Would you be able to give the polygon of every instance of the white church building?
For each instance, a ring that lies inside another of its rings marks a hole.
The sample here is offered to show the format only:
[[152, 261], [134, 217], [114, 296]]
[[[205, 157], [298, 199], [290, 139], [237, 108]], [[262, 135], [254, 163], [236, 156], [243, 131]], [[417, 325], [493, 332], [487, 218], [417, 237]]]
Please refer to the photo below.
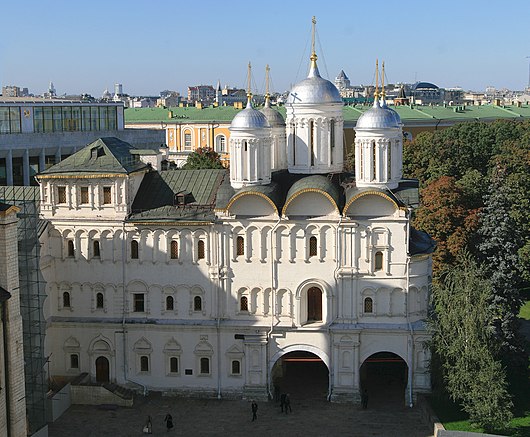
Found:
[[418, 200], [418, 181], [402, 178], [402, 126], [398, 114], [375, 99], [374, 107], [358, 119], [355, 144], [355, 174], [344, 172], [342, 101], [336, 86], [321, 77], [313, 49], [308, 77], [293, 87], [286, 104], [286, 121], [267, 103], [261, 111], [253, 108], [250, 92], [247, 106], [231, 121], [230, 170], [161, 170], [162, 154], [152, 150], [140, 150], [115, 138], [101, 138], [39, 175], [42, 215], [49, 223], [42, 237], [41, 268], [48, 287], [45, 311], [47, 322], [46, 343], [50, 376], [73, 377], [86, 371], [93, 382], [113, 382], [126, 386], [169, 393], [227, 398], [240, 397], [265, 398], [290, 388], [296, 381], [328, 400], [358, 402], [363, 389], [376, 396], [393, 385], [403, 403], [412, 404], [416, 394], [430, 391], [426, 325], [433, 245], [429, 236], [410, 227], [411, 213]]

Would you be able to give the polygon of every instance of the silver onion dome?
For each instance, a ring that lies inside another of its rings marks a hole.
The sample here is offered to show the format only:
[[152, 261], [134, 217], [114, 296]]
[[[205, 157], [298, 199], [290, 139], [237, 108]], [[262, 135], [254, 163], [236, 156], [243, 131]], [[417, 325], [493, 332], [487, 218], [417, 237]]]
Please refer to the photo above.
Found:
[[251, 129], [255, 129], [270, 128], [269, 123], [265, 115], [261, 112], [253, 108], [249, 98], [246, 108], [239, 112], [233, 119], [230, 126], [229, 130], [245, 129], [243, 130]]
[[307, 78], [295, 85], [290, 92], [287, 100], [287, 104], [311, 104], [334, 103], [342, 103], [342, 100], [339, 91], [333, 83], [321, 77], [315, 61], [313, 61]]
[[388, 106], [385, 99], [385, 98], [383, 94], [382, 100], [381, 107], [386, 110], [391, 112], [394, 116], [398, 125], [402, 125], [401, 120], [399, 114], [393, 109]]
[[401, 127], [400, 119], [396, 112], [387, 107], [385, 108], [380, 105], [378, 97], [376, 98], [372, 108], [361, 115], [357, 121], [355, 129], [392, 129]]
[[267, 96], [265, 103], [265, 106], [260, 111], [266, 118], [268, 122], [271, 127], [285, 127], [286, 125], [285, 121], [281, 114], [270, 106], [270, 100]]

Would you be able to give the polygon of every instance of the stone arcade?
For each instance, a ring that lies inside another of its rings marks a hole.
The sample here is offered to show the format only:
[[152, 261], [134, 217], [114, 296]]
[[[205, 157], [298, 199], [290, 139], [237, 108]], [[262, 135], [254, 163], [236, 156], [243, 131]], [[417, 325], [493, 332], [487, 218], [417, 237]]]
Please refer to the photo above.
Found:
[[[262, 111], [253, 108], [250, 91], [247, 106], [232, 121], [230, 143], [231, 170], [161, 170], [162, 155], [139, 149], [113, 138], [101, 138], [39, 175], [43, 214], [49, 224], [42, 238], [42, 262], [48, 297], [45, 310], [48, 321], [47, 342], [51, 376], [74, 376], [86, 371], [94, 382], [110, 382], [159, 391], [209, 396], [264, 398], [274, 394], [275, 385], [283, 390], [313, 365], [319, 365], [319, 388], [312, 394], [335, 401], [359, 402], [361, 389], [385, 391], [395, 381], [400, 401], [410, 405], [417, 393], [430, 391], [426, 325], [433, 240], [410, 227], [411, 210], [418, 202], [418, 181], [402, 179], [402, 133], [400, 117], [376, 98], [373, 108], [362, 115], [357, 123], [355, 175], [343, 172], [343, 137], [341, 99], [335, 86], [320, 76], [314, 45], [308, 77], [294, 87], [288, 99], [285, 126], [268, 101]], [[318, 378], [309, 375], [303, 384], [310, 390]]]

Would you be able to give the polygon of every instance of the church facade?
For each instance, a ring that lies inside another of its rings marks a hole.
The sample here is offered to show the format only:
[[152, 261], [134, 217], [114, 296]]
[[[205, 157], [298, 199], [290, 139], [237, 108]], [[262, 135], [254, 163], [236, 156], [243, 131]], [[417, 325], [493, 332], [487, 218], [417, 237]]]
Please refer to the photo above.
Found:
[[402, 401], [411, 404], [417, 393], [430, 391], [426, 326], [433, 243], [429, 236], [410, 227], [411, 214], [418, 197], [417, 181], [402, 179], [402, 126], [398, 115], [376, 99], [373, 108], [362, 115], [357, 124], [355, 175], [343, 172], [342, 102], [335, 85], [321, 77], [313, 49], [308, 77], [294, 87], [287, 102], [287, 120], [276, 116], [268, 101], [261, 111], [253, 108], [250, 92], [247, 107], [235, 116], [230, 128], [230, 170], [161, 170], [162, 155], [156, 151], [140, 150], [115, 138], [101, 138], [39, 175], [41, 211], [48, 224], [42, 239], [41, 264], [47, 284], [46, 316], [48, 324], [46, 342], [51, 376], [74, 376], [86, 371], [94, 382], [112, 382], [155, 391], [208, 396], [263, 398], [273, 395], [276, 386], [287, 381], [289, 363], [319, 362], [326, 375], [324, 396], [333, 401], [359, 401], [362, 390], [371, 388], [370, 369], [384, 362], [399, 364]]

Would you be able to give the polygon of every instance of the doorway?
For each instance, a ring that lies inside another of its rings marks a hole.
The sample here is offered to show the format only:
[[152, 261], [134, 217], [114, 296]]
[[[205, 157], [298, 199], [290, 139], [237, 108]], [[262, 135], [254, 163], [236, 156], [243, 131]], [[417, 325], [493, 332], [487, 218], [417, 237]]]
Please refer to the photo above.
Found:
[[101, 356], [96, 359], [95, 365], [96, 363], [96, 382], [101, 383], [106, 383], [110, 381], [110, 377], [109, 362], [107, 358], [103, 356]]
[[396, 354], [389, 352], [379, 352], [368, 357], [363, 363], [360, 370], [360, 386], [361, 392], [366, 390], [368, 395], [368, 400], [369, 407], [379, 407], [383, 408], [392, 407], [404, 407], [406, 400], [406, 393], [408, 373], [408, 367], [405, 361]]
[[272, 371], [272, 381], [275, 395], [279, 393], [289, 393], [292, 398], [303, 399], [325, 400], [328, 394], [329, 382], [329, 372], [325, 363], [316, 355], [310, 352], [302, 351], [293, 351], [282, 356], [274, 365]]

